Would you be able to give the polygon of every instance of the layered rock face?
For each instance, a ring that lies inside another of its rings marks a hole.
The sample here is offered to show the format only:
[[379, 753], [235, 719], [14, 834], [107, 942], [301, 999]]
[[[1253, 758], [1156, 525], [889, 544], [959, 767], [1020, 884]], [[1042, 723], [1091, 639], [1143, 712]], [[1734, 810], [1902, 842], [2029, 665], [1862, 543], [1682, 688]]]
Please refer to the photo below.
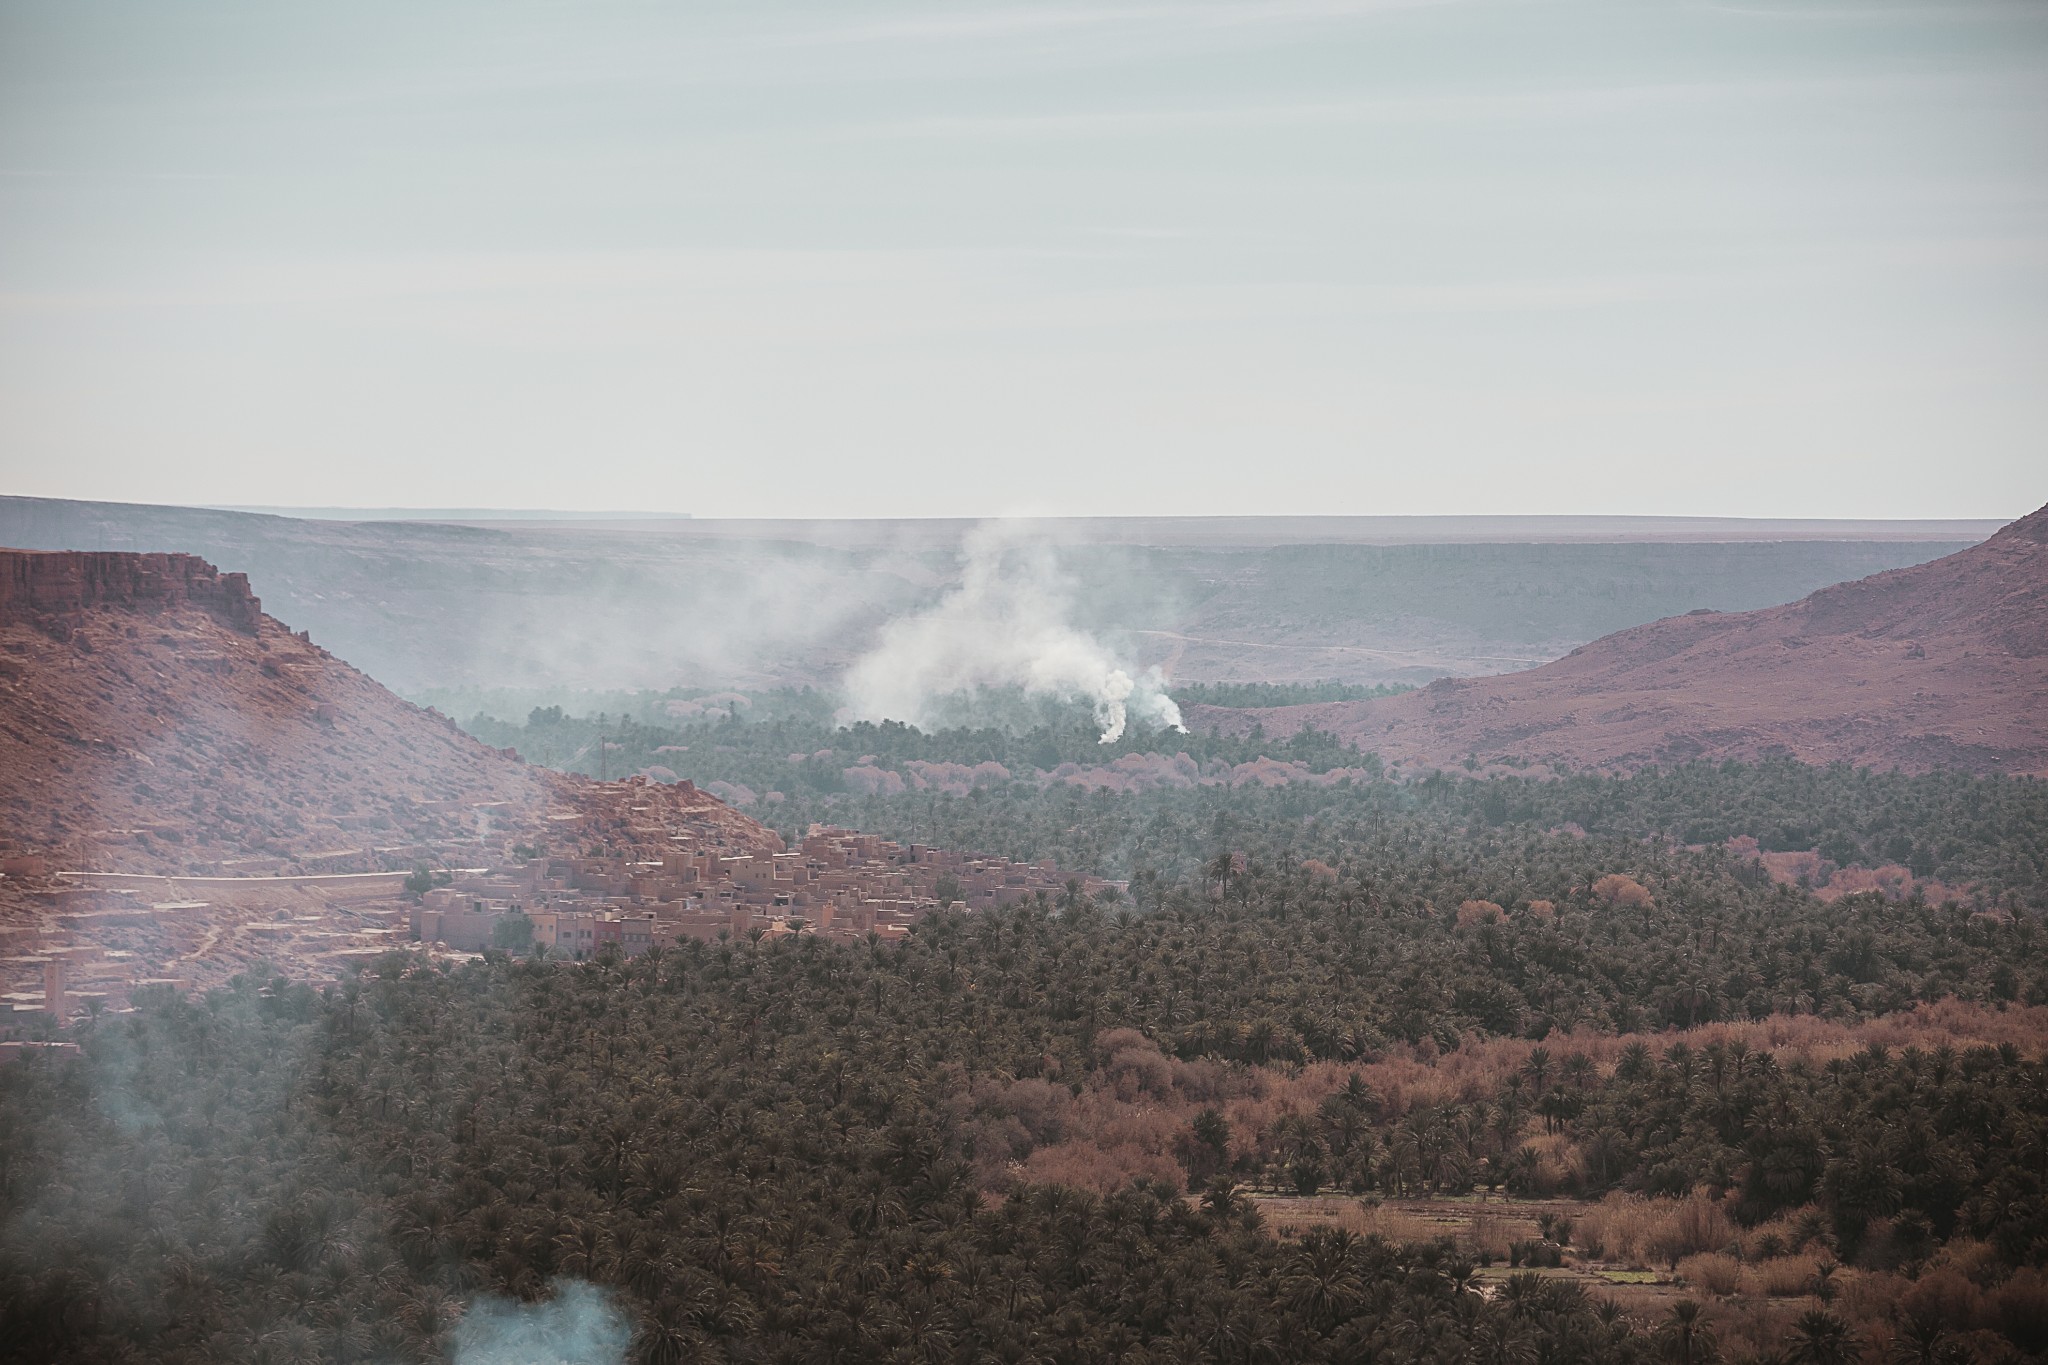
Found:
[[9, 623], [49, 616], [65, 617], [92, 608], [116, 608], [153, 613], [186, 606], [202, 609], [243, 634], [255, 635], [263, 613], [244, 573], [223, 573], [204, 560], [192, 555], [61, 551], [43, 552], [0, 549], [0, 622]]

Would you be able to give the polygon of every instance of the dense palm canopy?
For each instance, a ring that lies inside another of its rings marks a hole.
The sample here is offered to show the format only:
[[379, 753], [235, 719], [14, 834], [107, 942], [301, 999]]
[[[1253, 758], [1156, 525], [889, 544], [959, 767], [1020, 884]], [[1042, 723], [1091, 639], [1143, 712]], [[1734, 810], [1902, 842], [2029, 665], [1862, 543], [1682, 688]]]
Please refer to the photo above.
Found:
[[[1593, 833], [1707, 845], [1750, 836], [1766, 851], [1813, 850], [1835, 865], [1900, 865], [1916, 875], [2048, 910], [2048, 782], [1940, 772], [1912, 775], [1792, 762], [1688, 764], [1616, 778], [1583, 773], [1558, 779], [1441, 774], [1414, 781], [1385, 781], [1380, 760], [1313, 729], [1280, 738], [1133, 731], [1105, 746], [1088, 715], [1046, 704], [1024, 728], [961, 727], [924, 732], [898, 723], [835, 726], [822, 695], [767, 692], [751, 713], [688, 726], [535, 710], [522, 725], [478, 715], [467, 727], [492, 744], [516, 746], [529, 758], [593, 774], [659, 768], [702, 783], [722, 781], [781, 798], [752, 811], [790, 833], [815, 820], [1010, 856], [1058, 858], [1064, 866], [1121, 878], [1147, 869], [1173, 877], [1189, 876], [1228, 839], [1288, 842], [1318, 857], [1362, 827], [1422, 819], [1454, 830], [1575, 827]], [[1314, 774], [1347, 773], [1330, 786], [1179, 788], [1125, 796], [1039, 780], [1064, 764], [1092, 767], [1138, 756], [1185, 754], [1214, 780], [1226, 768], [1270, 758]], [[849, 793], [845, 770], [860, 760], [918, 783], [915, 764], [1000, 765], [1013, 777], [956, 800], [918, 789], [880, 797]], [[1315, 820], [1318, 832], [1287, 829]]]
[[446, 974], [396, 958], [355, 997], [247, 982], [198, 1006], [167, 999], [92, 1036], [87, 1062], [69, 1071], [30, 1064], [9, 1077], [5, 1334], [22, 1358], [71, 1360], [386, 1359], [432, 1357], [466, 1299], [482, 1291], [540, 1297], [559, 1276], [597, 1281], [630, 1306], [643, 1360], [1265, 1360], [1457, 1358], [1521, 1339], [1577, 1360], [1635, 1360], [1635, 1343], [1572, 1297], [1514, 1317], [1469, 1293], [1452, 1252], [1331, 1234], [1283, 1248], [1240, 1200], [1203, 1211], [1172, 1189], [1140, 1184], [1105, 1199], [1060, 1187], [1032, 1188], [986, 1206], [948, 1129], [942, 953], [747, 946], [575, 968], [493, 962]]
[[[25, 1360], [373, 1360], [438, 1359], [458, 1318], [483, 1294], [539, 1299], [567, 1280], [600, 1285], [629, 1316], [637, 1358], [659, 1361], [1633, 1361], [1666, 1352], [1674, 1329], [1613, 1314], [1569, 1283], [1517, 1277], [1486, 1298], [1450, 1244], [1395, 1245], [1336, 1229], [1280, 1240], [1233, 1181], [1445, 1191], [1538, 1178], [1525, 1146], [1539, 1133], [1587, 1152], [1583, 1190], [1721, 1191], [1744, 1220], [1810, 1203], [1844, 1258], [1878, 1219], [1892, 1240], [1980, 1236], [2005, 1267], [2048, 1260], [2048, 1077], [2023, 1049], [1862, 1053], [1822, 1068], [1732, 1049], [1634, 1048], [1601, 1065], [1555, 1041], [1574, 1028], [1614, 1032], [1793, 1012], [1849, 1022], [1951, 995], [1992, 1003], [2048, 996], [2033, 919], [1862, 896], [1829, 901], [1750, 877], [1728, 856], [1610, 834], [1545, 833], [1534, 822], [1460, 825], [1427, 805], [1336, 819], [1284, 792], [1233, 807], [1156, 813], [1155, 847], [1206, 838], [1185, 874], [1137, 877], [1129, 894], [932, 917], [901, 944], [733, 940], [577, 965], [488, 957], [453, 967], [398, 953], [328, 989], [250, 976], [195, 1003], [166, 993], [80, 1029], [80, 1057], [27, 1059], [0, 1073], [0, 1338]], [[1191, 1114], [1172, 1180], [1129, 1181], [1107, 1194], [1014, 1178], [994, 1192], [979, 1166], [991, 1092], [1045, 1099], [1155, 1085], [1146, 1068], [1198, 1066], [1227, 1078], [1319, 1063], [1362, 1067], [1394, 1049], [1454, 1049], [1488, 1037], [1540, 1040], [1495, 1090], [1456, 1104], [1390, 1114], [1361, 1080], [1263, 1135], [1253, 1168], [1214, 1111]], [[1810, 1354], [1846, 1348], [1817, 1317], [1791, 1345]]]

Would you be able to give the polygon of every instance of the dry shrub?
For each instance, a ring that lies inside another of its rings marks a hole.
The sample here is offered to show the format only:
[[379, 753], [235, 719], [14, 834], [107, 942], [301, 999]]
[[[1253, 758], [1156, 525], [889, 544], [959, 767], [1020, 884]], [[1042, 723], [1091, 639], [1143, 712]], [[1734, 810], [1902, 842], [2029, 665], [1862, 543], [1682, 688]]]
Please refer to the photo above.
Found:
[[1267, 1226], [1278, 1237], [1297, 1237], [1317, 1228], [1335, 1228], [1358, 1232], [1362, 1230], [1362, 1216], [1356, 1201], [1338, 1197], [1284, 1197], [1259, 1200], [1260, 1210], [1267, 1220]]
[[[1374, 1063], [1317, 1062], [1294, 1069], [1236, 1066], [1209, 1060], [1179, 1062], [1135, 1029], [1106, 1030], [1095, 1041], [1101, 1064], [1078, 1099], [1067, 1086], [1043, 1079], [961, 1078], [956, 1112], [971, 1128], [976, 1170], [986, 1189], [1004, 1188], [1015, 1178], [1008, 1166], [1040, 1148], [1069, 1143], [1103, 1148], [1135, 1147], [1150, 1157], [1170, 1155], [1174, 1139], [1205, 1105], [1220, 1110], [1232, 1127], [1230, 1158], [1264, 1166], [1273, 1158], [1269, 1132], [1286, 1115], [1311, 1115], [1355, 1073], [1380, 1097], [1380, 1119], [1395, 1123], [1418, 1109], [1490, 1098], [1521, 1072], [1533, 1048], [1543, 1045], [1558, 1057], [1580, 1052], [1609, 1072], [1627, 1043], [1641, 1039], [1659, 1052], [1682, 1040], [1697, 1052], [1718, 1041], [1774, 1052], [1782, 1066], [1799, 1060], [1818, 1066], [1878, 1043], [1894, 1050], [2012, 1044], [2036, 1054], [2048, 1040], [2048, 1006], [1994, 1009], [1953, 999], [1860, 1023], [1787, 1015], [1661, 1033], [1615, 1036], [1580, 1028], [1544, 1039], [1474, 1038], [1441, 1055], [1433, 1043], [1395, 1046]], [[1582, 1245], [1600, 1244], [1609, 1256], [1640, 1265], [1726, 1248], [1738, 1238], [1706, 1200], [1690, 1215], [1706, 1225], [1667, 1230], [1659, 1220], [1683, 1201], [1649, 1201], [1614, 1195], [1582, 1230]], [[1582, 1177], [1577, 1139], [1558, 1133], [1529, 1139], [1538, 1156], [1538, 1189], [1574, 1189]], [[1999, 1274], [1990, 1250], [1965, 1239], [1936, 1255], [1934, 1264], [1954, 1264], [1983, 1288]], [[1744, 1260], [1768, 1260], [1765, 1235], [1776, 1235], [1785, 1252], [1796, 1252], [1796, 1215], [1786, 1215], [1738, 1239]], [[1104, 1158], [1105, 1169], [1128, 1163]]]
[[1473, 1216], [1467, 1234], [1471, 1250], [1476, 1258], [1493, 1261], [1504, 1261], [1508, 1255], [1509, 1236], [1496, 1215], [1489, 1211], [1482, 1210]]
[[1225, 1104], [1222, 1112], [1231, 1129], [1228, 1157], [1233, 1162], [1262, 1167], [1277, 1159], [1278, 1153], [1267, 1143], [1267, 1136], [1284, 1116], [1304, 1112], [1290, 1097], [1270, 1095], [1237, 1099]]
[[1900, 1295], [1900, 1307], [1910, 1317], [1932, 1319], [1955, 1331], [1966, 1330], [1983, 1319], [1983, 1291], [1966, 1275], [1954, 1265], [1941, 1265], [1926, 1270]]
[[1734, 1300], [1715, 1305], [1714, 1322], [1723, 1360], [1781, 1360], [1786, 1339], [1798, 1316], [1810, 1305], [1771, 1303], [1755, 1300]]
[[1644, 1206], [1648, 1202], [1636, 1195], [1615, 1193], [1584, 1211], [1578, 1219], [1577, 1237], [1581, 1245], [1601, 1248], [1606, 1259], [1638, 1267], [1643, 1263], [1644, 1232], [1647, 1222]]
[[1812, 1292], [1820, 1262], [1815, 1256], [1797, 1254], [1768, 1259], [1750, 1268], [1745, 1278], [1745, 1290], [1753, 1290], [1757, 1295], [1778, 1298], [1802, 1296]]
[[1603, 876], [1594, 882], [1591, 889], [1594, 895], [1610, 908], [1623, 909], [1647, 907], [1653, 903], [1650, 892], [1632, 877], [1625, 874], [1612, 873]]
[[1554, 1035], [1547, 1044], [1512, 1038], [1469, 1039], [1452, 1052], [1439, 1053], [1432, 1043], [1424, 1046], [1396, 1045], [1381, 1060], [1365, 1064], [1329, 1062], [1311, 1064], [1303, 1069], [1295, 1085], [1315, 1095], [1308, 1108], [1344, 1085], [1355, 1071], [1381, 1098], [1383, 1117], [1396, 1121], [1417, 1109], [1490, 1098], [1521, 1070], [1533, 1048], [1546, 1044], [1556, 1051], [1562, 1035]]
[[1537, 1161], [1533, 1184], [1535, 1193], [1547, 1197], [1561, 1189], [1576, 1189], [1583, 1182], [1583, 1166], [1576, 1138], [1564, 1133], [1540, 1134], [1529, 1139], [1523, 1145], [1536, 1154]]
[[1142, 1178], [1180, 1188], [1186, 1175], [1171, 1157], [1129, 1146], [1102, 1148], [1089, 1143], [1071, 1142], [1038, 1149], [1023, 1163], [1021, 1178], [1026, 1183], [1061, 1185], [1105, 1194]]
[[1883, 1322], [1895, 1314], [1912, 1284], [1905, 1276], [1890, 1272], [1844, 1271], [1835, 1277], [1840, 1292], [1833, 1308], [1853, 1323], [1866, 1324], [1864, 1335], [1870, 1336], [1875, 1325]]
[[1126, 1051], [1157, 1052], [1158, 1048], [1155, 1042], [1138, 1029], [1126, 1027], [1104, 1030], [1094, 1038], [1095, 1050], [1104, 1058], [1114, 1057], [1117, 1053]]
[[1802, 1223], [1809, 1224], [1815, 1208], [1811, 1204], [1778, 1213], [1768, 1221], [1737, 1233], [1735, 1243], [1738, 1255], [1746, 1262], [1763, 1262], [1779, 1256], [1797, 1254], [1807, 1249], [1801, 1227]]
[[1104, 1068], [1103, 1075], [1113, 1088], [1119, 1099], [1128, 1103], [1142, 1096], [1161, 1097], [1171, 1093], [1173, 1081], [1173, 1068], [1169, 1060], [1157, 1051], [1142, 1052], [1133, 1050], [1117, 1053]]
[[1000, 1115], [974, 1121], [965, 1128], [977, 1171], [981, 1176], [984, 1187], [993, 1188], [1003, 1183], [1001, 1173], [1009, 1164], [1028, 1155], [1035, 1143], [1023, 1125], [1014, 1116]]
[[1016, 1118], [1034, 1142], [1051, 1142], [1060, 1140], [1074, 1098], [1066, 1087], [1033, 1078], [1012, 1081], [995, 1098], [996, 1106]]
[[1205, 1105], [1222, 1099], [1257, 1082], [1256, 1073], [1249, 1076], [1234, 1075], [1228, 1064], [1210, 1059], [1198, 1059], [1193, 1061], [1174, 1063], [1174, 1087], [1182, 1100], [1195, 1105]]
[[1400, 1245], [1431, 1242], [1445, 1235], [1445, 1229], [1435, 1221], [1401, 1210], [1355, 1202], [1351, 1207], [1356, 1213], [1339, 1224], [1361, 1235], [1376, 1235], [1393, 1244]]
[[1664, 1221], [1652, 1235], [1649, 1249], [1673, 1266], [1686, 1255], [1724, 1248], [1733, 1240], [1734, 1228], [1721, 1202], [1697, 1191], [1683, 1199], [1653, 1201]]
[[2048, 1006], [1995, 1008], [1952, 998], [1872, 1020], [1854, 1022], [1803, 1015], [1772, 1015], [1763, 1020], [1713, 1023], [1683, 1030], [1617, 1035], [1586, 1028], [1555, 1032], [1541, 1042], [1514, 1038], [1468, 1039], [1453, 1051], [1439, 1055], [1435, 1046], [1394, 1045], [1380, 1060], [1366, 1064], [1327, 1062], [1309, 1064], [1289, 1085], [1307, 1111], [1356, 1071], [1383, 1098], [1386, 1117], [1396, 1121], [1416, 1108], [1490, 1097], [1522, 1068], [1534, 1047], [1546, 1047], [1555, 1057], [1581, 1051], [1609, 1074], [1627, 1044], [1641, 1040], [1660, 1053], [1674, 1043], [1685, 1042], [1697, 1053], [1712, 1043], [1742, 1042], [1754, 1050], [1772, 1051], [1782, 1066], [1803, 1060], [1815, 1066], [1853, 1055], [1874, 1042], [1898, 1052], [1911, 1045], [1927, 1051], [1946, 1043], [1960, 1052], [1979, 1045], [2014, 1044], [2035, 1055], [2048, 1043]]
[[1526, 913], [1529, 918], [1540, 923], [1552, 923], [1556, 917], [1556, 906], [1551, 900], [1540, 899], [1527, 902]]
[[1465, 900], [1458, 908], [1456, 922], [1459, 929], [1482, 923], [1500, 923], [1504, 918], [1504, 912], [1501, 906], [1494, 902], [1483, 900]]
[[1134, 1147], [1156, 1155], [1170, 1153], [1189, 1120], [1176, 1111], [1154, 1106], [1120, 1105], [1092, 1096], [1078, 1106], [1073, 1125], [1077, 1136], [1102, 1147]]
[[1742, 1266], [1734, 1257], [1719, 1252], [1710, 1252], [1685, 1256], [1678, 1264], [1677, 1273], [1686, 1283], [1706, 1293], [1725, 1298], [1734, 1295], [1739, 1288]]
[[1646, 1266], [1652, 1261], [1674, 1266], [1686, 1256], [1727, 1248], [1734, 1239], [1734, 1228], [1721, 1204], [1700, 1191], [1681, 1199], [1648, 1198], [1631, 1194], [1611, 1194], [1585, 1211], [1578, 1220], [1578, 1236], [1581, 1243], [1602, 1245], [1608, 1258], [1636, 1266]]
[[1910, 896], [1917, 882], [1908, 868], [1895, 864], [1886, 864], [1877, 868], [1845, 867], [1834, 872], [1819, 897], [1824, 900], [1833, 900], [1845, 895], [1875, 892], [1894, 902], [1903, 901]]
[[1997, 1283], [2004, 1275], [2004, 1265], [1994, 1248], [1979, 1238], [1955, 1237], [1944, 1245], [1930, 1262], [1927, 1273], [1946, 1268], [1955, 1270], [1980, 1288], [1987, 1288]]
[[1988, 1325], [1994, 1328], [2020, 1349], [2036, 1357], [2048, 1351], [2048, 1277], [2030, 1266], [2016, 1270], [2005, 1283], [1985, 1296], [1984, 1309]]
[[1175, 1077], [1173, 1063], [1163, 1055], [1156, 1043], [1135, 1029], [1121, 1028], [1107, 1031], [1097, 1038], [1096, 1047], [1105, 1058], [1100, 1075], [1116, 1092], [1119, 1099], [1130, 1102], [1142, 1095], [1157, 1097], [1171, 1094]]
[[1825, 862], [1816, 850], [1786, 850], [1775, 852], [1760, 852], [1754, 856], [1775, 883], [1783, 885], [1802, 884], [1813, 886], [1824, 884], [1827, 879]]

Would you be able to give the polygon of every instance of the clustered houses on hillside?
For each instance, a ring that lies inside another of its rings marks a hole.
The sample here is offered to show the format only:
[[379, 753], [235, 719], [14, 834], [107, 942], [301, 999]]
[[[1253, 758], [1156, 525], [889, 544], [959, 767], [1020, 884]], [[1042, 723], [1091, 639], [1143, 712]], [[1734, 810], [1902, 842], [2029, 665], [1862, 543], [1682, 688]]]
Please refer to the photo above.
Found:
[[[684, 783], [655, 785], [639, 779], [603, 785], [563, 778], [559, 802], [544, 818], [498, 832], [506, 861], [496, 870], [472, 869], [418, 898], [405, 893], [406, 871], [238, 876], [52, 870], [41, 856], [0, 855], [0, 904], [15, 912], [0, 928], [0, 1044], [37, 1041], [83, 1013], [125, 1012], [144, 987], [207, 991], [234, 981], [335, 980], [409, 941], [455, 953], [538, 947], [567, 960], [593, 958], [609, 948], [629, 957], [683, 939], [804, 934], [895, 939], [944, 899], [977, 910], [1039, 895], [1062, 896], [1071, 880], [1050, 863], [1026, 864], [893, 843], [845, 830], [815, 827], [794, 851], [774, 832]], [[419, 851], [421, 860], [474, 855], [481, 838]], [[1079, 877], [1081, 889], [1098, 894], [1107, 883]]]
[[[164, 986], [182, 992], [219, 986], [238, 973], [330, 980], [405, 941], [407, 907], [400, 873], [335, 875], [282, 878], [175, 878], [123, 873], [75, 873], [12, 891], [18, 918], [0, 927], [0, 1045], [88, 1013], [125, 1012], [140, 989]], [[0, 889], [22, 879], [23, 859], [0, 859]]]
[[[551, 957], [585, 960], [611, 949], [629, 957], [681, 939], [815, 934], [837, 939], [900, 937], [944, 899], [970, 909], [986, 909], [1039, 895], [1062, 897], [1071, 881], [1091, 895], [1108, 885], [1098, 878], [1070, 878], [1053, 866], [969, 856], [832, 828], [813, 828], [795, 851], [750, 822], [680, 834], [660, 825], [630, 828], [579, 817], [557, 832], [594, 853], [536, 855], [502, 869], [469, 871], [414, 900], [401, 892], [402, 873], [266, 878], [170, 878], [141, 874], [75, 874], [26, 894], [34, 919], [0, 930], [0, 1062], [51, 1028], [88, 1012], [126, 1012], [136, 991], [156, 985], [186, 991], [220, 986], [237, 973], [330, 980], [410, 940], [451, 952], [545, 947]], [[631, 789], [619, 798], [622, 810], [645, 821], [649, 798]], [[671, 844], [665, 853], [653, 847], [655, 834]]]
[[[814, 933], [845, 940], [868, 935], [898, 938], [920, 917], [940, 907], [942, 897], [973, 910], [1063, 891], [1068, 881], [1050, 861], [1034, 864], [976, 857], [815, 825], [796, 851], [682, 851], [638, 861], [630, 855], [534, 857], [516, 869], [468, 875], [424, 895], [410, 917], [413, 938], [459, 951], [544, 946], [550, 954], [584, 959], [610, 948], [628, 956], [683, 939]], [[1081, 887], [1092, 894], [1106, 883], [1086, 877]]]

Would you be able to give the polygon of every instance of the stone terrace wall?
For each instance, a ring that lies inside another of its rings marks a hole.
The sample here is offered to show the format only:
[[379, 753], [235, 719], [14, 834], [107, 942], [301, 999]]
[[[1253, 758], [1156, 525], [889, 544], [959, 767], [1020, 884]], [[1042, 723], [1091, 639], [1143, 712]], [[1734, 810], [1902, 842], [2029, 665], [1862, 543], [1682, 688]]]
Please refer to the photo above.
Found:
[[0, 549], [0, 623], [74, 614], [89, 607], [115, 607], [153, 612], [184, 604], [200, 607], [239, 631], [254, 635], [261, 615], [259, 600], [251, 593], [245, 573], [223, 573], [203, 559], [185, 554], [57, 551], [47, 552]]

